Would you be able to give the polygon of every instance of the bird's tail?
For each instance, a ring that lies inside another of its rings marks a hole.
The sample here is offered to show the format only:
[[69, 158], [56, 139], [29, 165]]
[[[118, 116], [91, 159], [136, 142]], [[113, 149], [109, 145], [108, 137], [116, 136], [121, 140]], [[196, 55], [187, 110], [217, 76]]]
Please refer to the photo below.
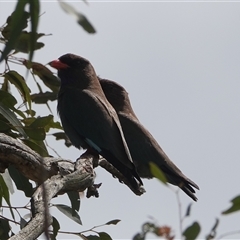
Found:
[[181, 183], [177, 185], [190, 197], [195, 201], [197, 201], [198, 200], [196, 196], [195, 195], [195, 191], [193, 187], [194, 187], [199, 190], [199, 189], [198, 185], [194, 183], [194, 182], [189, 179], [185, 179], [181, 182], [179, 182]]

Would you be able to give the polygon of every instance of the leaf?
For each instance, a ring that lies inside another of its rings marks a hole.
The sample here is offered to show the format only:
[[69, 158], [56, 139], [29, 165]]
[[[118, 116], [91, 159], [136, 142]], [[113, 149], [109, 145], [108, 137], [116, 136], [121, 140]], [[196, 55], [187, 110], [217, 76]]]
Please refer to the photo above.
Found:
[[151, 162], [149, 162], [150, 168], [152, 175], [162, 182], [162, 183], [167, 184], [167, 180], [164, 174], [161, 170], [155, 163]]
[[2, 240], [6, 240], [10, 238], [9, 231], [10, 233], [11, 228], [9, 224], [9, 221], [4, 219], [0, 218], [0, 239]]
[[8, 80], [13, 84], [14, 84], [16, 88], [20, 91], [21, 95], [26, 102], [28, 103], [29, 107], [30, 110], [31, 108], [31, 103], [30, 92], [31, 92], [26, 83], [24, 79], [18, 72], [14, 71], [9, 71], [3, 75]]
[[76, 211], [75, 211], [73, 215], [72, 213], [72, 208], [68, 206], [61, 204], [54, 204], [53, 206], [57, 207], [59, 211], [60, 211], [68, 217], [77, 223], [81, 225], [82, 225], [82, 223], [80, 217]]
[[88, 240], [101, 240], [99, 236], [94, 235], [91, 235], [87, 236], [83, 236]]
[[232, 206], [228, 209], [222, 212], [223, 215], [226, 214], [232, 213], [240, 210], [240, 195], [236, 197], [231, 200], [232, 204]]
[[92, 25], [84, 15], [76, 11], [72, 6], [65, 2], [61, 0], [60, 0], [58, 1], [62, 9], [67, 13], [74, 16], [76, 19], [79, 25], [81, 25], [85, 31], [87, 31], [89, 33], [97, 33]]
[[5, 202], [9, 202], [9, 193], [8, 188], [2, 176], [2, 174], [0, 174], [0, 195], [7, 201]]
[[112, 220], [104, 224], [107, 225], [113, 225], [111, 224], [116, 225], [122, 220], [117, 219], [113, 220]]
[[45, 104], [49, 101], [55, 101], [57, 99], [58, 95], [59, 94], [52, 92], [48, 92], [48, 91], [43, 93], [39, 92], [41, 93], [32, 94], [31, 97], [32, 102], [36, 103], [37, 104]]
[[27, 224], [28, 223], [24, 218], [20, 217], [20, 229], [23, 229]]
[[[19, 37], [15, 44], [15, 50], [18, 52], [29, 53], [30, 55], [31, 51], [31, 47], [33, 48], [33, 52], [35, 50], [41, 49], [40, 48], [44, 47], [44, 43], [40, 42], [35, 42], [34, 46], [31, 46], [32, 36], [32, 32], [22, 31], [22, 32]], [[45, 34], [40, 33], [36, 33], [36, 35], [37, 39], [45, 35]]]
[[32, 69], [33, 73], [34, 74], [38, 76], [48, 88], [50, 88], [53, 92], [58, 93], [59, 88], [60, 86], [60, 82], [59, 78], [54, 75], [52, 71], [51, 71], [45, 66], [40, 63], [36, 62], [30, 62], [26, 60], [24, 60], [23, 63], [28, 69]]
[[187, 208], [185, 215], [185, 217], [186, 217], [190, 216], [191, 208], [192, 207], [192, 203], [190, 203]]
[[11, 124], [26, 140], [28, 137], [27, 135], [23, 129], [23, 127], [21, 123], [13, 112], [3, 104], [1, 102], [0, 105], [0, 114], [2, 114]]
[[35, 118], [37, 119], [31, 123], [30, 127], [35, 128], [42, 128], [46, 127], [49, 123], [50, 122], [53, 120], [53, 115], [49, 115], [47, 116]]
[[[10, 36], [10, 31], [11, 33], [13, 25], [12, 23], [14, 22], [12, 21], [15, 15], [17, 14], [15, 10], [7, 19], [7, 22], [6, 20], [7, 25], [3, 28], [1, 32], [3, 37], [4, 37], [5, 42], [7, 40], [9, 40]], [[23, 28], [21, 29], [27, 28], [28, 24], [29, 13], [28, 12], [24, 12], [23, 15], [24, 15], [22, 21], [23, 19]]]
[[48, 126], [52, 128], [63, 130], [62, 126], [61, 126], [60, 122], [56, 121], [55, 123], [52, 118], [52, 121], [49, 122]]
[[78, 212], [80, 208], [80, 198], [79, 193], [75, 191], [76, 192], [70, 191], [72, 192], [67, 192], [67, 194], [71, 202], [72, 212], [73, 215], [76, 210]]
[[65, 140], [65, 145], [68, 147], [72, 146], [72, 144], [68, 137], [67, 136], [64, 132], [59, 132], [51, 134], [56, 137], [56, 140]]
[[20, 116], [23, 118], [25, 118], [25, 116], [23, 112], [15, 108], [14, 105], [16, 105], [17, 101], [13, 95], [6, 91], [0, 90], [0, 102], [1, 102], [6, 106], [11, 109], [15, 112]]
[[22, 141], [33, 150], [37, 152], [40, 156], [44, 157], [48, 157], [49, 155], [45, 145], [43, 141], [35, 141], [31, 139], [23, 139]]
[[100, 239], [101, 240], [112, 240], [112, 239], [109, 234], [108, 234], [105, 232], [98, 232]]
[[52, 228], [53, 226], [53, 234], [51, 236], [51, 240], [56, 240], [56, 237], [60, 228], [60, 224], [59, 223], [55, 217], [53, 217]]
[[46, 134], [46, 128], [47, 130], [50, 128], [46, 126], [52, 121], [53, 121], [53, 116], [51, 115], [50, 115], [43, 117], [39, 117], [34, 120], [34, 122], [33, 120], [29, 126], [25, 126], [24, 129], [27, 134], [31, 139], [39, 141], [45, 140]]
[[24, 11], [25, 7], [28, 2], [29, 1], [18, 1], [16, 6], [15, 10], [11, 16], [11, 21], [11, 28], [9, 34], [8, 40], [4, 49], [2, 53], [2, 55], [0, 59], [0, 62], [7, 57], [8, 54], [14, 49], [15, 43], [19, 37], [22, 31], [26, 26], [26, 20], [29, 16], [29, 14], [28, 13]]
[[33, 110], [27, 110], [25, 111], [27, 115], [31, 115], [33, 118], [36, 114], [37, 113]]
[[0, 121], [0, 132], [5, 133], [9, 130], [11, 129], [9, 124], [1, 120]]
[[41, 141], [45, 140], [46, 136], [46, 134], [44, 128], [34, 128], [27, 126], [28, 127], [24, 127], [24, 129], [29, 138], [33, 139], [31, 140]]
[[4, 81], [3, 81], [1, 90], [8, 92], [9, 90], [9, 83], [5, 78]]
[[190, 226], [183, 232], [183, 236], [185, 236], [185, 240], [192, 240], [196, 239], [200, 232], [201, 228], [198, 222], [195, 222]]
[[16, 186], [18, 190], [20, 190], [24, 192], [26, 197], [31, 197], [33, 193], [34, 190], [31, 183], [30, 183], [28, 178], [27, 178], [20, 172], [14, 167], [11, 165], [9, 165], [8, 170], [11, 177], [15, 183]]
[[[30, 10], [31, 28], [31, 36], [29, 46], [30, 53], [29, 54], [29, 60], [31, 61], [33, 57], [34, 51], [36, 48], [37, 45], [39, 48], [39, 44], [37, 44], [37, 42], [38, 36], [37, 31], [39, 16], [40, 9], [39, 0], [35, 0], [33, 1], [29, 1], [30, 6]], [[42, 44], [42, 48], [44, 45], [45, 44]]]
[[4, 180], [4, 181], [6, 184], [10, 193], [12, 194], [14, 193], [13, 182], [12, 184], [12, 179], [8, 171], [8, 170], [7, 168], [3, 174], [2, 172], [2, 176]]
[[17, 101], [14, 96], [13, 96], [8, 92], [1, 90], [0, 91], [0, 102], [1, 102], [6, 106], [10, 108], [14, 107], [14, 106], [17, 102]]
[[5, 200], [9, 207], [9, 209], [11, 213], [13, 219], [15, 220], [15, 217], [13, 212], [12, 209], [10, 201], [9, 191], [7, 186], [1, 174], [0, 175], [0, 196], [2, 196]]
[[137, 233], [133, 238], [133, 240], [145, 240], [145, 234], [141, 233]]

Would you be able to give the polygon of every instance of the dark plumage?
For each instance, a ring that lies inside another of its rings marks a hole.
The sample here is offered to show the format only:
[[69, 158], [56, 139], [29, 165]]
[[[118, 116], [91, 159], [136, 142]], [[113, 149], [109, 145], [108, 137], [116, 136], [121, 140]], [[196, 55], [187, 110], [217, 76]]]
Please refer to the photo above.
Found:
[[120, 85], [115, 82], [108, 80], [99, 78], [102, 88], [108, 100], [117, 112], [124, 134], [126, 140], [134, 163], [141, 178], [151, 178], [153, 177], [149, 166], [149, 162], [154, 162], [164, 173], [169, 183], [176, 185], [182, 189], [186, 194], [196, 201], [197, 199], [195, 195], [194, 196], [195, 191], [193, 188], [199, 189], [199, 187], [192, 181], [185, 176], [181, 171], [168, 157], [148, 130], [143, 127], [139, 121], [134, 112], [131, 106], [128, 94], [124, 88]]
[[65, 54], [57, 60], [50, 62], [50, 65], [58, 70], [58, 75], [61, 81], [61, 84], [58, 96], [58, 110], [65, 133], [66, 133], [74, 146], [78, 148], [92, 148], [105, 158], [126, 177], [131, 185], [133, 189], [139, 189], [139, 184], [143, 184], [137, 173], [127, 146], [118, 117], [114, 109], [107, 100], [103, 92], [93, 67], [87, 59], [71, 54]]

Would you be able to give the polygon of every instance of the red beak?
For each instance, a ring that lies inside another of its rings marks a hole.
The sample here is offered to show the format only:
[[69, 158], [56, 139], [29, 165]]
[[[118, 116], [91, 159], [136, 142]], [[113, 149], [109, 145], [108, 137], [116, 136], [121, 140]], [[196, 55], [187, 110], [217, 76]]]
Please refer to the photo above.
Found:
[[49, 65], [54, 68], [57, 69], [65, 69], [69, 67], [67, 64], [65, 64], [58, 60], [54, 60], [50, 62]]

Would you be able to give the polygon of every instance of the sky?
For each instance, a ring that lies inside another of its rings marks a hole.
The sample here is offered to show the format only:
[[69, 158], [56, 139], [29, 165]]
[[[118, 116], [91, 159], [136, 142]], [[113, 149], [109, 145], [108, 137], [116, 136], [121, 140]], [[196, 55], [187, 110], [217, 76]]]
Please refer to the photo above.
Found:
[[[230, 207], [230, 200], [239, 194], [240, 170], [240, 147], [240, 107], [240, 2], [194, 1], [168, 1], [137, 2], [127, 1], [89, 1], [87, 5], [79, 1], [68, 1], [79, 11], [84, 13], [97, 30], [97, 34], [88, 34], [76, 23], [74, 18], [64, 12], [56, 1], [41, 1], [41, 14], [39, 32], [53, 35], [40, 39], [46, 44], [44, 48], [35, 52], [34, 60], [45, 64], [67, 53], [73, 53], [89, 59], [99, 76], [118, 82], [127, 89], [134, 110], [140, 121], [152, 134], [173, 162], [180, 168], [183, 173], [199, 185], [200, 189], [197, 193], [198, 201], [193, 203], [191, 214], [183, 223], [183, 230], [197, 220], [201, 226], [200, 238], [204, 238], [211, 230], [216, 218], [220, 218], [220, 224], [217, 230], [218, 236], [229, 231], [239, 230], [239, 212], [224, 216], [220, 215], [222, 211]], [[143, 223], [152, 219], [159, 225], [167, 225], [171, 227], [177, 240], [180, 236], [179, 217], [179, 208], [174, 187], [167, 187], [156, 180], [144, 180], [146, 193], [140, 197], [135, 195], [126, 187], [100, 167], [96, 171], [96, 183], [102, 182], [99, 198], [82, 198], [79, 212], [84, 226], [77, 225], [56, 210], [52, 210], [53, 215], [59, 219], [62, 231], [81, 231], [114, 219], [122, 219], [118, 225], [103, 227], [98, 230], [108, 232], [113, 239], [130, 239], [140, 230]], [[52, 138], [49, 142], [61, 156], [74, 161], [80, 154], [76, 148], [65, 148], [62, 142], [57, 142]], [[7, 17], [13, 11], [15, 3], [11, 1], [0, 1], [0, 25], [4, 23]], [[179, 190], [182, 214], [184, 214], [187, 207], [192, 200]], [[26, 204], [26, 199], [13, 196], [12, 199], [13, 205]], [[68, 198], [64, 196], [53, 200], [53, 203], [62, 203], [69, 204]], [[61, 239], [78, 239], [73, 236], [61, 235]], [[231, 235], [230, 239], [239, 239], [240, 235]], [[56, 104], [52, 104], [57, 121]], [[155, 239], [154, 235], [148, 235], [147, 239]], [[42, 114], [50, 114], [45, 109]], [[29, 75], [28, 81], [32, 81]]]

